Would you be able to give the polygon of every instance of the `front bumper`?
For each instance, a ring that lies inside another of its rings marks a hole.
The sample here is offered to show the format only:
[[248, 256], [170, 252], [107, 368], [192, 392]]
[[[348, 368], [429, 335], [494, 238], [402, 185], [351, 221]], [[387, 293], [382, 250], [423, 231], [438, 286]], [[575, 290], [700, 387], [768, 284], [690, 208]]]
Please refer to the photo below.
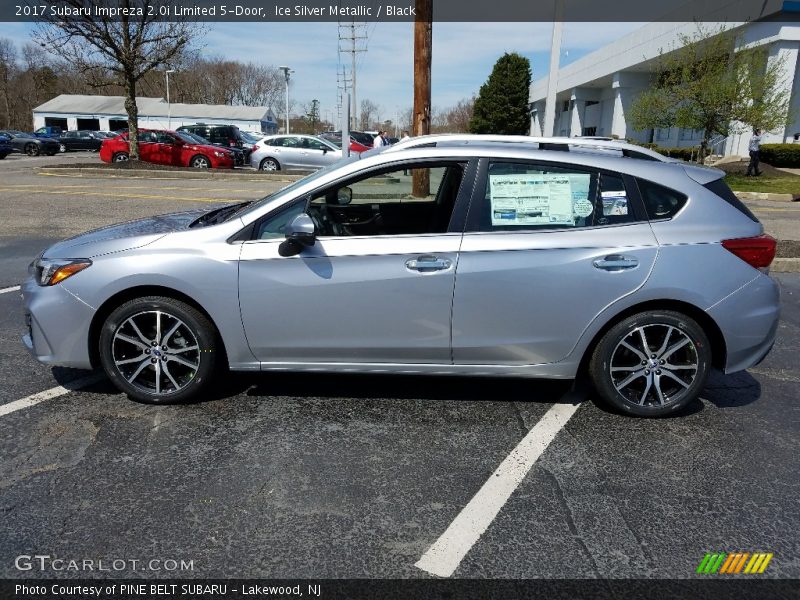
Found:
[[88, 333], [95, 310], [72, 294], [68, 290], [63, 284], [46, 287], [39, 286], [31, 277], [22, 284], [22, 291], [27, 331], [22, 337], [22, 342], [31, 354], [40, 362], [44, 364], [86, 369], [91, 368], [88, 341]]

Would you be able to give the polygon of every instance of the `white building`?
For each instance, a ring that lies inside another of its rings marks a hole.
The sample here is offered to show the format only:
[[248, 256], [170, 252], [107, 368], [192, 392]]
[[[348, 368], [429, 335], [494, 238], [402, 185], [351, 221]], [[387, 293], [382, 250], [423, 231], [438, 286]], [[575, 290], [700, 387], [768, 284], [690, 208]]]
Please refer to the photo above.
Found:
[[[164, 99], [138, 97], [139, 127], [159, 129], [175, 129], [183, 125], [198, 123], [236, 125], [242, 130], [268, 134], [277, 133], [278, 125], [273, 111], [266, 107], [168, 103]], [[120, 96], [60, 95], [55, 98], [33, 109], [34, 130], [44, 126], [59, 126], [66, 130], [84, 129], [110, 131], [128, 128], [127, 115], [124, 105], [125, 98]]]
[[[628, 125], [626, 118], [632, 99], [649, 84], [651, 74], [656, 70], [659, 55], [676, 47], [682, 33], [692, 38], [697, 31], [696, 23], [673, 23], [658, 22], [649, 24], [590, 54], [562, 68], [558, 71], [554, 135], [569, 136], [589, 135], [596, 136], [616, 136], [642, 142], [652, 141], [663, 147], [681, 147], [698, 146], [702, 132], [691, 130], [672, 129], [635, 131]], [[755, 21], [757, 22], [731, 24], [740, 34], [741, 43], [747, 47], [766, 46], [770, 60], [783, 59], [783, 83], [791, 93], [790, 105], [795, 120], [784, 130], [766, 133], [763, 143], [778, 143], [800, 141], [800, 23], [776, 20]], [[546, 77], [532, 83], [530, 93], [532, 135], [541, 135], [544, 129], [545, 108], [548, 81]], [[746, 132], [715, 141], [714, 153], [746, 156], [750, 134]]]

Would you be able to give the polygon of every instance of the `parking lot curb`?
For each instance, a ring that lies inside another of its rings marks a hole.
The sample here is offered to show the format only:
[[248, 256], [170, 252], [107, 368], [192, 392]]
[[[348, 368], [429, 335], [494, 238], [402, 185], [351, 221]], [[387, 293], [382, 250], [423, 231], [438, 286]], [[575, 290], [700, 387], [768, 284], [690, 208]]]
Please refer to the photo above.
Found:
[[796, 195], [785, 193], [747, 192], [735, 191], [733, 192], [739, 199], [744, 200], [778, 201], [790, 202], [800, 200], [800, 194]]
[[777, 258], [773, 260], [769, 271], [781, 273], [793, 273], [800, 272], [800, 258]]
[[38, 167], [37, 171], [39, 175], [54, 176], [99, 176], [109, 178], [137, 178], [160, 179], [221, 180], [287, 182], [294, 182], [306, 175], [280, 174], [264, 174], [254, 171], [232, 171], [194, 170], [190, 172], [152, 169], [135, 169], [115, 170], [104, 168], [78, 167]]

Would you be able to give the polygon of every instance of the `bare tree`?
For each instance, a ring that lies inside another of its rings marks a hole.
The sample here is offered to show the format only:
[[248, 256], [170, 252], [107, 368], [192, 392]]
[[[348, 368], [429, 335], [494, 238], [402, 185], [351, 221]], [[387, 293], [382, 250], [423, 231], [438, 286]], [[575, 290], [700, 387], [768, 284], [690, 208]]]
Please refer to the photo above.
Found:
[[[97, 0], [90, 4], [82, 0], [42, 0], [47, 3], [72, 8], [73, 16], [47, 16], [37, 27], [33, 37], [44, 47], [75, 64], [82, 72], [110, 77], [110, 81], [124, 87], [130, 144], [130, 158], [135, 160], [139, 158], [137, 134], [138, 130], [137, 85], [149, 72], [168, 65], [177, 57], [199, 31], [199, 25], [187, 21], [165, 22], [159, 20], [159, 4], [154, 0]], [[114, 10], [127, 9], [129, 13], [116, 16], [97, 15], [97, 6]], [[87, 5], [96, 7], [94, 11], [85, 11]], [[129, 16], [131, 11], [137, 16]]]
[[359, 121], [361, 130], [366, 130], [370, 129], [373, 122], [378, 118], [379, 106], [367, 98], [361, 101], [360, 110], [360, 117]]
[[17, 68], [17, 57], [16, 48], [13, 42], [6, 38], [0, 38], [0, 95], [2, 96], [3, 108], [3, 128], [11, 128], [11, 106], [10, 97], [11, 93], [10, 89], [11, 81]]

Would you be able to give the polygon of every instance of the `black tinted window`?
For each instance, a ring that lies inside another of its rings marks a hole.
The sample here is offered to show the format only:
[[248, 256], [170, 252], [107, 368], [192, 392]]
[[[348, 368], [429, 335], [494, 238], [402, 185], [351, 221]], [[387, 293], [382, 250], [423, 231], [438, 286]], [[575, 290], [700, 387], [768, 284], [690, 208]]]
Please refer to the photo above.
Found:
[[704, 187], [721, 198], [754, 221], [758, 223], [758, 220], [752, 212], [748, 208], [733, 192], [724, 180], [725, 179], [719, 179], [706, 184]]
[[687, 201], [688, 197], [681, 193], [671, 189], [649, 181], [639, 179], [637, 180], [641, 195], [644, 202], [648, 217], [652, 220], [671, 218], [681, 210]]

